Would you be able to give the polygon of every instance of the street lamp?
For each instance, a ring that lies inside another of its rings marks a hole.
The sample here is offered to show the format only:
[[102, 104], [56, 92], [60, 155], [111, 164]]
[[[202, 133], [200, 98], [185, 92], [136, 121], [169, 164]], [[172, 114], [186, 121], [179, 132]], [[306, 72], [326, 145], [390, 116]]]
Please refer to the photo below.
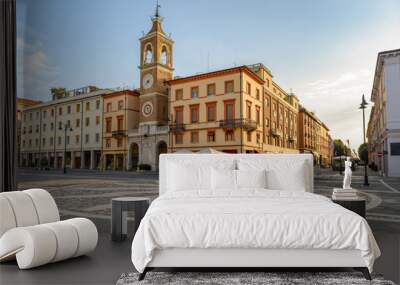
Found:
[[340, 163], [340, 167], [339, 172], [341, 176], [343, 174], [342, 165], [342, 158], [343, 154], [341, 152], [340, 157], [340, 161], [339, 159]]
[[[362, 101], [360, 105], [359, 109], [362, 109], [363, 115], [363, 139], [364, 145], [366, 144], [365, 127], [365, 109], [366, 109], [368, 104], [365, 99], [364, 94], [362, 96]], [[364, 186], [369, 186], [368, 179], [367, 167], [368, 161], [368, 155], [364, 164]]]
[[[66, 174], [66, 153], [67, 137], [67, 131], [69, 130], [71, 133], [72, 129], [73, 128], [69, 127], [69, 124], [65, 124], [64, 127], [64, 148], [63, 169], [63, 173]], [[62, 127], [60, 126], [59, 130], [62, 130]]]

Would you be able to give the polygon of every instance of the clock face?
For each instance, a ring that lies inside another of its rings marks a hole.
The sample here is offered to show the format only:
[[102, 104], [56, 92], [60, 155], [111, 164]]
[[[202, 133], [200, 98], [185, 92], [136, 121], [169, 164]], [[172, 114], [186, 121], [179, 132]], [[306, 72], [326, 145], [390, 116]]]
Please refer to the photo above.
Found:
[[147, 117], [151, 115], [153, 112], [153, 104], [151, 102], [147, 102], [143, 104], [142, 108], [142, 112], [143, 116]]
[[153, 84], [154, 80], [152, 74], [147, 74], [143, 77], [143, 81], [142, 83], [144, 88], [146, 89], [150, 88]]

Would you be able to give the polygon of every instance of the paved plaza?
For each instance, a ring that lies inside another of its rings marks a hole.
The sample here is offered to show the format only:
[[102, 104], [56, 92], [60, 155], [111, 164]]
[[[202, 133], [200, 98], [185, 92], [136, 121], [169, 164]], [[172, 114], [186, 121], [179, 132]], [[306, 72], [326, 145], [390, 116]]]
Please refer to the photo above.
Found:
[[[88, 217], [95, 221], [100, 231], [109, 232], [111, 211], [111, 198], [125, 196], [149, 196], [155, 198], [158, 192], [158, 174], [153, 172], [124, 172], [77, 170], [68, 170], [67, 175], [58, 170], [41, 171], [30, 169], [19, 169], [19, 189], [36, 188], [43, 188], [49, 191], [55, 199], [63, 218], [78, 216]], [[367, 218], [373, 230], [386, 231], [400, 233], [400, 178], [384, 178], [374, 174], [369, 177], [370, 187], [363, 187], [362, 169], [358, 169], [353, 175], [353, 187], [359, 189], [362, 196], [367, 197]], [[315, 169], [315, 192], [330, 197], [333, 187], [341, 187], [343, 177], [330, 169]]]

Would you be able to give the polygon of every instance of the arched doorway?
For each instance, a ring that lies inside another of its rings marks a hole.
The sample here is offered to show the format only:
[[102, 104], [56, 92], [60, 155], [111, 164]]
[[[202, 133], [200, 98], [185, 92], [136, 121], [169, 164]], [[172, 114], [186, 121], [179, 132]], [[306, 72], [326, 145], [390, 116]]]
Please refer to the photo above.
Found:
[[157, 145], [157, 149], [156, 152], [157, 150], [156, 154], [157, 152], [156, 159], [156, 165], [157, 171], [159, 168], [159, 155], [165, 153], [169, 152], [168, 151], [167, 143], [164, 141], [160, 141]]
[[131, 161], [130, 168], [132, 170], [137, 170], [137, 168], [139, 160], [139, 148], [138, 144], [134, 143], [132, 143], [130, 147], [130, 157]]

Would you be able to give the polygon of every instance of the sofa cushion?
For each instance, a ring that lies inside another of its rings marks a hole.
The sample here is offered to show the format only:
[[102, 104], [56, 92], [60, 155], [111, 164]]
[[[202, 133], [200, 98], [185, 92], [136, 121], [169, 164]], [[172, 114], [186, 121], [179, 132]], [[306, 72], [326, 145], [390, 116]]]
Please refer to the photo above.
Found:
[[0, 239], [0, 261], [16, 258], [18, 265], [20, 269], [27, 269], [43, 265], [48, 263], [55, 262], [86, 254], [92, 251], [96, 248], [98, 240], [98, 233], [95, 225], [90, 220], [83, 218], [72, 218], [74, 219], [65, 220], [52, 223], [35, 225], [26, 227], [18, 227], [8, 230]]
[[32, 200], [29, 195], [28, 195], [22, 191], [12, 191], [8, 192], [4, 192], [0, 194], [7, 199], [13, 211], [17, 227], [31, 226], [39, 223], [38, 215], [34, 204]]
[[16, 220], [10, 202], [4, 197], [0, 194], [0, 238], [6, 232], [11, 229], [16, 227]]
[[39, 221], [38, 222], [39, 224], [55, 222], [60, 220], [59, 213], [57, 206], [53, 198], [50, 193], [43, 189], [33, 188], [35, 189], [31, 189], [25, 190], [22, 192], [29, 195], [33, 202], [38, 216]]

